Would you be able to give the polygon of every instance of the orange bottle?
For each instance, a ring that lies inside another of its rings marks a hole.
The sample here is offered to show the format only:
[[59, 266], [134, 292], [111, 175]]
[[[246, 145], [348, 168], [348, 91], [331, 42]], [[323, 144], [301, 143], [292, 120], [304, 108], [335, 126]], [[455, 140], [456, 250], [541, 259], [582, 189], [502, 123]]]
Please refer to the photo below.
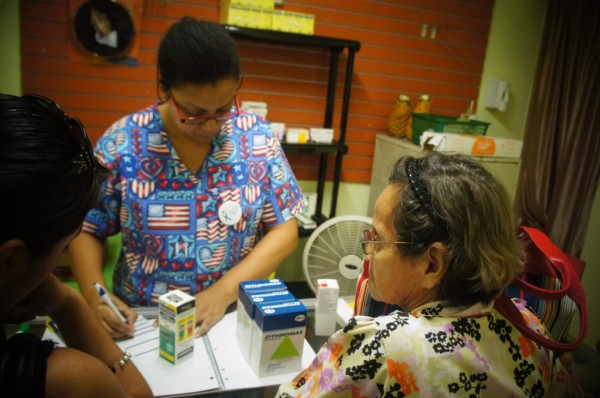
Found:
[[397, 99], [395, 104], [388, 118], [387, 126], [388, 128], [388, 135], [398, 138], [402, 138], [406, 137], [407, 132], [410, 127], [412, 110], [412, 103], [409, 97], [405, 95], [400, 95]]
[[[419, 98], [416, 106], [413, 111], [413, 113], [429, 114], [431, 107], [431, 101], [430, 96], [426, 94], [422, 94]], [[410, 140], [412, 140], [412, 114], [411, 116], [409, 126], [406, 133], [406, 137]]]

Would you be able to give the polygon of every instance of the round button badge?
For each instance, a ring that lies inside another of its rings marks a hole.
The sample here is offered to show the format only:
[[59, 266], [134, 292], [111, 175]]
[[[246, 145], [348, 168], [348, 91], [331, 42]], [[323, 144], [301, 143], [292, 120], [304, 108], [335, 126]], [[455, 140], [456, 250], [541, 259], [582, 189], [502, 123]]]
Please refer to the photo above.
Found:
[[219, 218], [224, 224], [229, 225], [234, 225], [239, 222], [242, 216], [242, 211], [241, 206], [237, 203], [233, 201], [225, 201], [219, 208], [218, 212]]

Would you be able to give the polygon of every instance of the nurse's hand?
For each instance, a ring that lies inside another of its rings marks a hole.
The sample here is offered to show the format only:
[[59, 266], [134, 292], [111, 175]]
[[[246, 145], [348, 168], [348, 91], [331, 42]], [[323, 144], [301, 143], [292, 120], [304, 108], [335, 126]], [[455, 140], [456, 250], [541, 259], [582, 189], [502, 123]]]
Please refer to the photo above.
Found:
[[195, 336], [199, 337], [207, 333], [210, 328], [220, 320], [222, 319], [228, 306], [232, 301], [230, 297], [217, 285], [213, 285], [212, 287], [195, 295], [196, 301], [196, 324], [198, 325]]
[[134, 335], [134, 325], [138, 315], [136, 312], [131, 309], [118, 298], [111, 294], [112, 301], [121, 314], [127, 319], [127, 322], [123, 322], [118, 316], [99, 296], [95, 304], [92, 308], [99, 320], [101, 324], [113, 339], [117, 339], [126, 337], [130, 337]]

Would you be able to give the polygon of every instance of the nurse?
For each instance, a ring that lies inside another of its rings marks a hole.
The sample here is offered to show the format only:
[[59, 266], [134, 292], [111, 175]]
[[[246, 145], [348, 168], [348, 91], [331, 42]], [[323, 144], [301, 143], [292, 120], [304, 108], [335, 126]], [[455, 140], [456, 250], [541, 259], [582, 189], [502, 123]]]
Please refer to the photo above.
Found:
[[[100, 204], [89, 212], [84, 223], [83, 232], [71, 245], [74, 274], [88, 303], [114, 338], [132, 334], [136, 313], [129, 307], [156, 305], [159, 296], [170, 290], [179, 289], [196, 296], [196, 319], [199, 325], [197, 335], [201, 335], [222, 318], [228, 306], [236, 300], [240, 281], [266, 278], [296, 248], [298, 236], [296, 216], [305, 205], [305, 201], [281, 147], [265, 120], [240, 110], [237, 95], [242, 83], [238, 51], [230, 34], [220, 25], [187, 17], [174, 24], [161, 41], [158, 54], [158, 83], [160, 102], [125, 117], [113, 124], [96, 144], [96, 157], [111, 173], [103, 187]], [[120, 232], [124, 246], [113, 277], [114, 303], [128, 321], [124, 324], [100, 298], [93, 286], [93, 281], [102, 283], [103, 243], [106, 238]]]

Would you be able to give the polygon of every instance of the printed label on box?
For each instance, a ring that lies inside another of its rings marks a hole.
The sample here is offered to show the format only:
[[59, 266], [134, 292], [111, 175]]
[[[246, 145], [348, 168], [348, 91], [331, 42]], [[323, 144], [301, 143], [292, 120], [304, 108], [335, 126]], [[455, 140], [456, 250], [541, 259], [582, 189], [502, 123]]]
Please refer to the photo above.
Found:
[[172, 363], [176, 364], [185, 359], [192, 357], [194, 345], [195, 319], [195, 298], [179, 290], [175, 290], [159, 296], [159, 356]]
[[293, 301], [257, 304], [252, 336], [252, 350], [250, 354], [250, 365], [258, 377], [263, 377], [301, 370], [301, 365], [303, 345], [306, 332], [307, 310], [300, 300]]
[[287, 287], [280, 279], [271, 279], [269, 280], [263, 280], [249, 281], [240, 283], [238, 291], [237, 312], [236, 339], [243, 356], [248, 362], [250, 357], [251, 345], [252, 325], [254, 317], [254, 303], [250, 296], [264, 294], [272, 294], [277, 297], [279, 291], [284, 295], [289, 294]]

